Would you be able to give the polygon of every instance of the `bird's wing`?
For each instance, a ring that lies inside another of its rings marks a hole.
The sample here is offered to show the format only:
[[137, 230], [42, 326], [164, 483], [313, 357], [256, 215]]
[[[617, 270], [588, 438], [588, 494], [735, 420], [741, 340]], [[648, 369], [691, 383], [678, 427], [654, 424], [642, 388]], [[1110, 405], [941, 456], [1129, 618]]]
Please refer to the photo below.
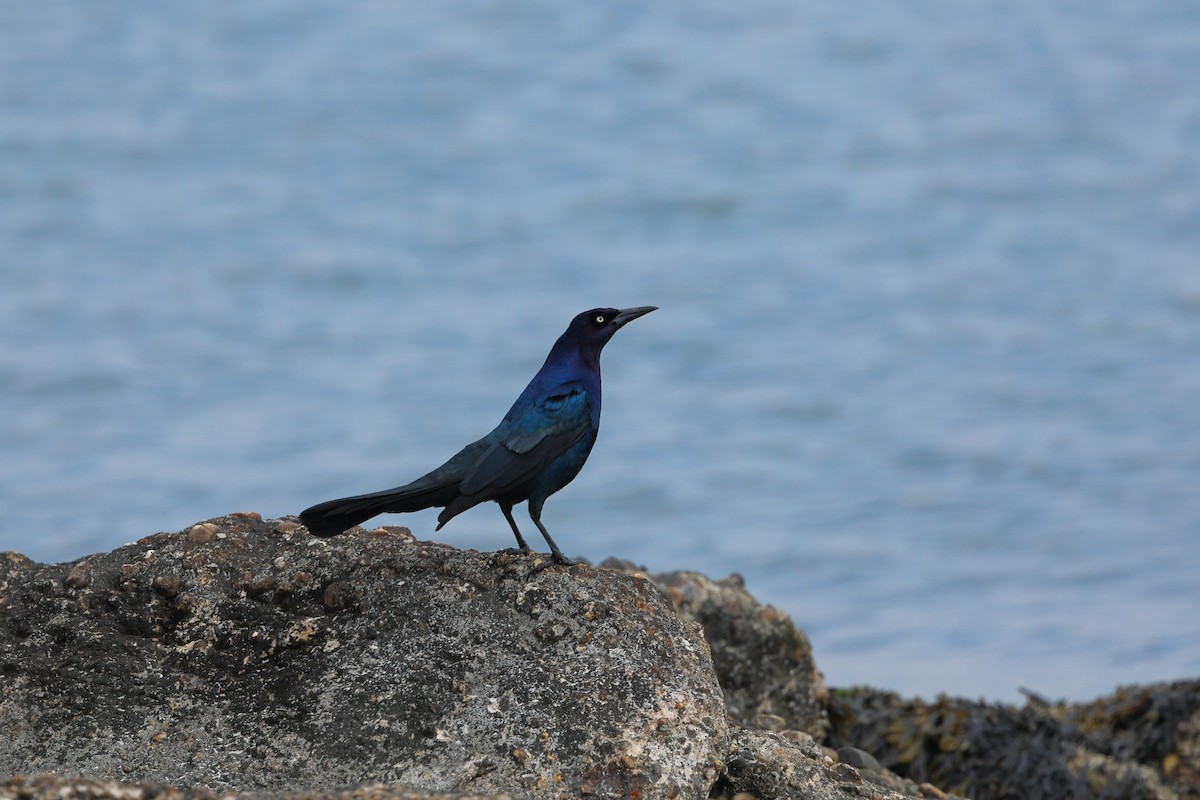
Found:
[[497, 430], [497, 438], [467, 473], [459, 487], [461, 494], [469, 496], [500, 496], [518, 487], [563, 454], [586, 434], [592, 425], [591, 407], [592, 401], [585, 387], [580, 382], [569, 382], [559, 386], [517, 417]]

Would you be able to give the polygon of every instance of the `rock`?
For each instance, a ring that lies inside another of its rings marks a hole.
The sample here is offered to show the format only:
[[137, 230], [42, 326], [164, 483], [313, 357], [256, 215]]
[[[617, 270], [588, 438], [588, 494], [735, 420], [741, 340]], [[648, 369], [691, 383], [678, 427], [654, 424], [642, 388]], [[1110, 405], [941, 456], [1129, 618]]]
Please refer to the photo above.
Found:
[[[90, 778], [63, 778], [52, 774], [32, 777], [16, 777], [0, 782], [0, 800], [227, 800], [232, 797], [244, 797], [248, 800], [255, 796], [223, 793], [219, 795], [204, 789], [176, 787], [148, 782], [134, 783], [121, 783]], [[392, 785], [376, 784], [359, 786], [352, 790], [277, 796], [308, 800], [508, 800], [510, 795], [494, 795], [427, 793]]]
[[830, 693], [830, 742], [834, 747], [855, 746], [865, 749], [887, 768], [908, 779], [983, 800], [991, 798], [1129, 800], [1162, 800], [1200, 797], [1196, 757], [1200, 750], [1200, 681], [1189, 681], [1118, 691], [1115, 695], [1085, 704], [1049, 704], [1035, 698], [1022, 707], [942, 697], [931, 703], [865, 688]]
[[[735, 575], [717, 581], [695, 572], [668, 572], [647, 576], [667, 592], [681, 617], [700, 623], [713, 654], [713, 659], [731, 717], [745, 727], [780, 731], [791, 729], [804, 731], [819, 739], [824, 735], [828, 721], [825, 706], [827, 693], [807, 639], [786, 614], [753, 598], [744, 588], [741, 578]], [[602, 565], [639, 575], [643, 570], [628, 562], [610, 559]]]
[[245, 514], [222, 517], [67, 564], [44, 566], [12, 552], [0, 554], [0, 777], [0, 800], [212, 800], [218, 796], [421, 800], [483, 798], [601, 797], [847, 800], [851, 798], [1017, 798], [1200, 798], [1200, 680], [1125, 689], [1084, 704], [1051, 703], [1034, 697], [1022, 708], [941, 697], [930, 703], [869, 689], [826, 691], [805, 638], [786, 616], [747, 595], [737, 576], [718, 581], [685, 571], [647, 576], [625, 561], [529, 573], [538, 556], [479, 553], [414, 540], [407, 528], [382, 528], [322, 541], [295, 522]]
[[847, 746], [842, 746], [837, 751], [839, 763], [845, 763], [857, 768], [861, 771], [867, 771], [877, 773], [882, 772], [883, 768], [874, 757], [859, 748]]
[[358, 784], [394, 783], [426, 792], [508, 793], [518, 797], [704, 797], [717, 777], [728, 734], [723, 698], [700, 627], [680, 620], [665, 594], [645, 578], [590, 567], [550, 568], [528, 577], [534, 557], [468, 552], [413, 539], [404, 532], [354, 533], [326, 541], [257, 515], [233, 515], [67, 564], [41, 565], [11, 554], [0, 558], [0, 774], [72, 773], [145, 786], [145, 782], [228, 791], [325, 791]]
[[807, 800], [841, 800], [845, 798], [865, 798], [869, 800], [901, 800], [905, 795], [864, 780], [859, 771], [849, 765], [833, 762], [825, 757], [822, 749], [814, 744], [806, 746], [774, 732], [739, 729], [732, 737], [725, 758], [726, 768], [711, 797], [735, 799], [740, 795], [755, 798], [803, 798]]

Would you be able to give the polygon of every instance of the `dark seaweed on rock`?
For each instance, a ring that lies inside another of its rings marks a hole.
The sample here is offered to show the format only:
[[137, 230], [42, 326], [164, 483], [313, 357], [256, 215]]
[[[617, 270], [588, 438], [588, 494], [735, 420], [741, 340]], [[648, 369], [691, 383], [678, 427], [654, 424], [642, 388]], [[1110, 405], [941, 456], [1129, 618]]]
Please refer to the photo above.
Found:
[[915, 781], [926, 782], [980, 800], [1061, 800], [1065, 798], [1097, 800], [1144, 800], [1200, 796], [1196, 770], [1200, 732], [1200, 706], [1197, 682], [1183, 682], [1133, 690], [1138, 702], [1120, 702], [1129, 691], [1083, 705], [1052, 705], [1034, 699], [1021, 708], [942, 697], [929, 703], [867, 688], [833, 691], [829, 699], [832, 746], [853, 745], [872, 753], [884, 766]]

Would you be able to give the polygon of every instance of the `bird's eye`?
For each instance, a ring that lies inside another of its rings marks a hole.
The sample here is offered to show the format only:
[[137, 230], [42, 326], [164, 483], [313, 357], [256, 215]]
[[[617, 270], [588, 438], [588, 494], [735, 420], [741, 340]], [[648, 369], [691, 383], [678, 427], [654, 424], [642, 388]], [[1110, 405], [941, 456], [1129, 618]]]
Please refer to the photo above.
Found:
[[600, 314], [602, 315], [597, 315], [595, 318], [595, 322], [600, 324], [604, 323], [606, 319], [604, 315]]

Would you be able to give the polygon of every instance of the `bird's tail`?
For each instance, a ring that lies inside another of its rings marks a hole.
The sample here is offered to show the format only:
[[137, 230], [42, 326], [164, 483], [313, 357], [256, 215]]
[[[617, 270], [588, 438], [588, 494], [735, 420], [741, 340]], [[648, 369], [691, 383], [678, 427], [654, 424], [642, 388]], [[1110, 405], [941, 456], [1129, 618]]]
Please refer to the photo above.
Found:
[[301, 512], [300, 519], [310, 533], [319, 537], [329, 537], [337, 535], [381, 513], [406, 513], [436, 506], [442, 506], [452, 501], [457, 494], [456, 485], [429, 485], [419, 481], [413, 484], [373, 493], [331, 500], [313, 506]]

